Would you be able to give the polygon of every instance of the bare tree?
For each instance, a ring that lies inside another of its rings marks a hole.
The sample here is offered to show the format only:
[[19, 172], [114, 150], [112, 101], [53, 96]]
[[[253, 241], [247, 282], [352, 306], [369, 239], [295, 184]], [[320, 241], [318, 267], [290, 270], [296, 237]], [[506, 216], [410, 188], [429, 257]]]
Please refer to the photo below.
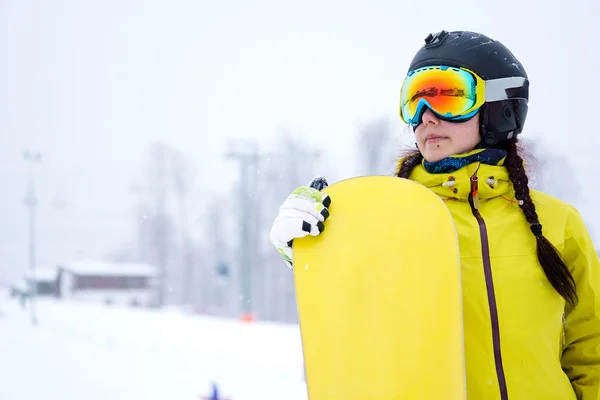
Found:
[[104, 255], [104, 259], [108, 261], [120, 263], [121, 262], [135, 262], [139, 261], [137, 253], [132, 249], [136, 246], [129, 242], [121, 244], [117, 247], [109, 251]]
[[149, 154], [149, 161], [146, 172], [148, 194], [154, 198], [150, 202], [153, 206], [153, 213], [147, 217], [145, 222], [150, 234], [149, 235], [151, 246], [155, 251], [154, 256], [155, 263], [159, 269], [159, 273], [157, 295], [157, 306], [162, 307], [165, 303], [167, 276], [168, 243], [167, 232], [168, 216], [166, 206], [167, 187], [166, 176], [167, 156], [166, 145], [159, 142], [152, 145]]
[[[189, 300], [191, 276], [193, 272], [193, 260], [189, 230], [187, 199], [193, 188], [194, 170], [182, 152], [161, 141], [152, 144], [149, 149], [146, 164], [140, 181], [130, 187], [130, 192], [137, 196], [134, 213], [139, 246], [139, 259], [157, 266], [159, 270], [157, 297], [158, 306], [164, 305], [167, 293], [176, 294], [180, 286], [184, 302]], [[178, 252], [181, 256], [180, 261], [176, 261]], [[176, 282], [178, 274], [181, 284]], [[176, 268], [182, 264], [185, 268]]]
[[181, 236], [181, 250], [183, 273], [181, 274], [182, 282], [182, 304], [188, 304], [191, 302], [191, 297], [194, 267], [194, 259], [189, 227], [189, 219], [188, 198], [193, 189], [194, 171], [191, 164], [181, 151], [173, 148], [169, 148], [169, 170], [176, 200], [175, 204], [178, 211], [179, 223], [179, 229]]
[[[310, 145], [299, 136], [282, 131], [270, 152], [266, 153], [244, 143], [230, 149], [229, 156], [240, 164], [240, 180], [231, 186], [231, 191], [223, 196], [218, 196], [208, 190], [200, 190], [194, 185], [195, 169], [183, 153], [163, 143], [155, 143], [148, 153], [147, 167], [139, 184], [134, 187], [137, 199], [134, 210], [139, 246], [139, 258], [161, 267], [161, 305], [165, 302], [164, 294], [168, 292], [167, 283], [174, 284], [185, 304], [195, 303], [201, 310], [222, 315], [244, 312], [249, 312], [263, 319], [293, 322], [297, 319], [293, 273], [288, 270], [280, 256], [270, 243], [268, 235], [279, 206], [294, 188], [306, 184], [317, 174], [330, 176], [320, 163], [322, 152]], [[202, 238], [192, 236], [193, 226], [203, 225]], [[207, 204], [200, 215], [192, 208], [192, 204]], [[114, 252], [114, 257], [127, 257], [120, 252]]]
[[388, 174], [393, 168], [393, 159], [395, 147], [393, 145], [394, 136], [392, 132], [391, 122], [386, 118], [375, 118], [361, 125], [358, 130], [357, 150], [361, 164], [359, 175], [371, 175]]
[[234, 248], [236, 237], [236, 230], [231, 227], [237, 224], [237, 219], [231, 216], [231, 196], [223, 196], [211, 194], [207, 207], [200, 220], [204, 228], [205, 244], [204, 252], [198, 253], [199, 262], [203, 268], [198, 268], [198, 273], [195, 277], [196, 286], [200, 292], [200, 297], [199, 301], [201, 308], [215, 314], [226, 315], [231, 315], [237, 312], [237, 300], [240, 293], [238, 275], [232, 266], [235, 260]]
[[297, 315], [293, 274], [286, 266], [281, 257], [269, 241], [269, 232], [271, 225], [277, 214], [279, 206], [296, 187], [308, 184], [313, 177], [318, 174], [331, 178], [329, 172], [321, 161], [324, 156], [323, 150], [310, 145], [302, 138], [301, 134], [293, 134], [288, 130], [282, 129], [279, 133], [277, 139], [268, 155], [263, 156], [260, 177], [258, 185], [261, 194], [260, 209], [260, 254], [263, 266], [261, 284], [261, 289], [264, 296], [262, 300], [264, 314], [270, 319], [287, 322], [296, 321]]
[[239, 166], [239, 181], [234, 185], [233, 192], [234, 206], [238, 223], [239, 234], [237, 240], [237, 267], [239, 274], [241, 315], [245, 317], [253, 317], [256, 313], [255, 299], [257, 292], [254, 288], [256, 281], [253, 277], [260, 268], [257, 261], [257, 246], [256, 241], [258, 204], [256, 199], [257, 195], [257, 176], [258, 164], [261, 157], [257, 142], [252, 140], [232, 139], [229, 143], [229, 148], [225, 156], [228, 160], [234, 160]]

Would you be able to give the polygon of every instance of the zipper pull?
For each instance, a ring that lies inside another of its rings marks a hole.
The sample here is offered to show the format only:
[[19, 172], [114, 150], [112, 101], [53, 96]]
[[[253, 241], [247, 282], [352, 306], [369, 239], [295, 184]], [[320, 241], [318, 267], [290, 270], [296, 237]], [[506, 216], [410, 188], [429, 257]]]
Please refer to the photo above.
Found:
[[473, 203], [474, 208], [478, 210], [479, 208], [478, 186], [478, 177], [475, 175], [473, 175], [470, 180], [471, 180], [471, 196]]

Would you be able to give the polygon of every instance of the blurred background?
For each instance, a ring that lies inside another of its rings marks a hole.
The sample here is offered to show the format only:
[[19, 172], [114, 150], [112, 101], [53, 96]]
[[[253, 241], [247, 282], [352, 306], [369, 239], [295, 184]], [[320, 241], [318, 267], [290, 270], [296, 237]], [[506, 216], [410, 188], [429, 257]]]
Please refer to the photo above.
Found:
[[600, 142], [596, 96], [600, 91], [597, 21], [600, 17], [600, 3], [595, 0], [538, 3], [518, 1], [398, 2], [382, 0], [285, 2], [270, 0], [74, 1], [1, 0], [0, 5], [0, 161], [0, 399], [210, 399], [216, 387], [219, 399], [306, 399], [293, 276], [269, 241], [269, 230], [281, 203], [295, 187], [308, 183], [317, 173], [332, 182], [364, 174], [392, 175], [399, 152], [414, 145], [414, 137], [397, 116], [400, 85], [410, 61], [428, 33], [444, 30], [474, 30], [504, 42], [523, 63], [531, 80], [529, 115], [523, 136], [531, 154], [532, 185], [574, 205], [580, 210], [596, 243], [600, 243], [600, 209], [595, 204], [600, 193], [597, 155]]

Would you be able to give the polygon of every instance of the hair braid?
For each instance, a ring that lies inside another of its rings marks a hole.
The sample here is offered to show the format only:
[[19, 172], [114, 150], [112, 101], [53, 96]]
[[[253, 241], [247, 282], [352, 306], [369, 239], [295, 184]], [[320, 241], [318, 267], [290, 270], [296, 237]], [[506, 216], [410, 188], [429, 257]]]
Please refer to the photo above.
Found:
[[539, 221], [535, 206], [530, 196], [529, 184], [522, 157], [518, 154], [517, 139], [511, 139], [505, 143], [507, 154], [505, 162], [509, 175], [511, 181], [512, 181], [516, 197], [533, 234], [535, 235], [537, 243], [537, 254], [539, 262], [547, 278], [556, 291], [568, 302], [574, 305], [577, 301], [577, 297], [574, 279], [568, 269], [557, 250], [544, 236], [542, 232], [542, 225]]
[[397, 175], [398, 177], [407, 179], [414, 168], [422, 162], [423, 158], [422, 154], [418, 150], [414, 150], [406, 154], [405, 158], [402, 159], [401, 164], [398, 169]]

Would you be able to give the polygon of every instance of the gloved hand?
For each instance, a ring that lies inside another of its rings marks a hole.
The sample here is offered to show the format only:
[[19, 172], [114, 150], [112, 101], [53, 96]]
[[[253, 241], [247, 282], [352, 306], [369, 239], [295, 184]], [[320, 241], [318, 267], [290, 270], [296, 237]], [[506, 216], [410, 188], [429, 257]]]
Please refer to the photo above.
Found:
[[327, 181], [322, 177], [315, 177], [308, 186], [302, 186], [294, 190], [288, 197], [280, 207], [279, 212], [272, 226], [270, 234], [270, 240], [282, 256], [290, 268], [293, 269], [293, 256], [292, 245], [293, 239], [304, 237], [308, 235], [317, 236], [324, 230], [324, 222], [329, 215], [328, 208], [331, 202], [330, 196], [320, 191], [328, 186]]

